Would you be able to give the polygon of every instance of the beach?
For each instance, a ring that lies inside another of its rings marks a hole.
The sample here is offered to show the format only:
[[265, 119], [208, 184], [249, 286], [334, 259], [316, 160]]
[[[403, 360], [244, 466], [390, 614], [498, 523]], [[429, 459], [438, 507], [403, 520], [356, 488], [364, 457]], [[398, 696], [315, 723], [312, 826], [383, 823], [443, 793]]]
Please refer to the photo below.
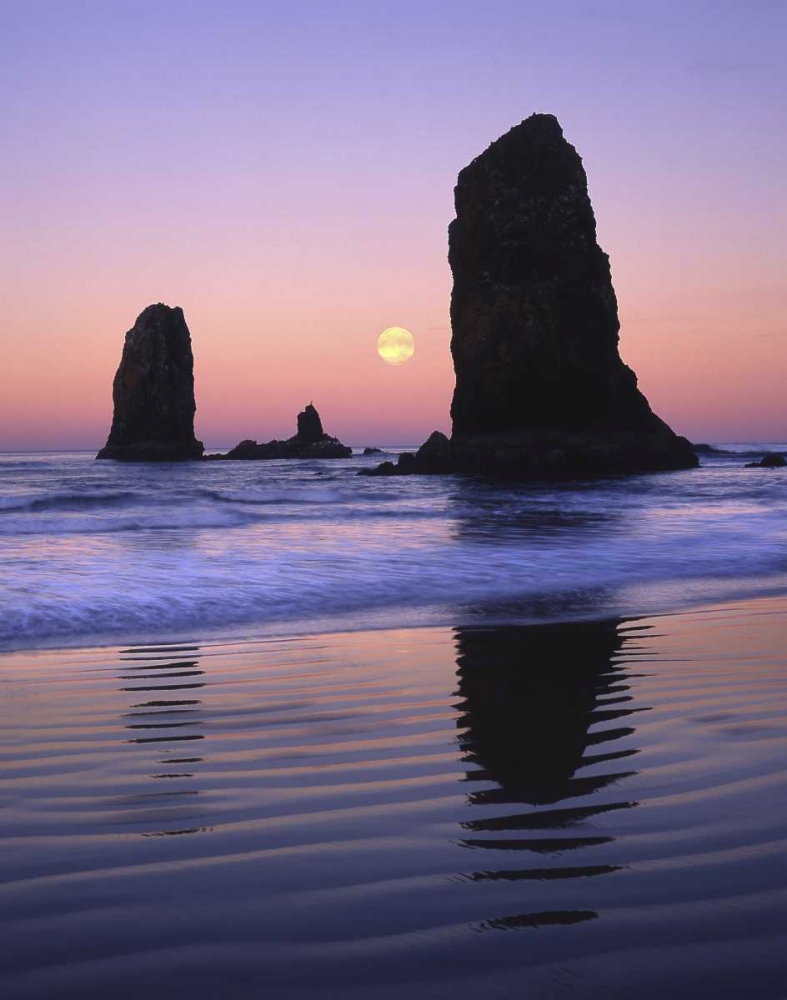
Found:
[[783, 996], [784, 928], [787, 924], [785, 753], [787, 746], [787, 689], [783, 637], [787, 631], [787, 597], [771, 596], [681, 609], [674, 613], [515, 625], [465, 624], [168, 643], [9, 651], [1, 655], [0, 904], [3, 997], [209, 997], [366, 998], [476, 996], [482, 997]]

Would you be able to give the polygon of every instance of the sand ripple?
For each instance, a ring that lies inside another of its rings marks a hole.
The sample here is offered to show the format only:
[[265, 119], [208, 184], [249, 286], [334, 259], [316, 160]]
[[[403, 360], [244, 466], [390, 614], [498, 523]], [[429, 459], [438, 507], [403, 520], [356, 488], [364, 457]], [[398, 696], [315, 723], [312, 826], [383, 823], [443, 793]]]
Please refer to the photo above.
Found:
[[6, 654], [0, 662], [0, 982], [2, 997], [392, 997], [505, 996], [779, 996], [787, 919], [787, 677], [782, 638], [787, 632], [787, 604], [771, 599], [708, 611], [624, 622], [362, 633], [249, 643], [147, 645], [118, 649]]

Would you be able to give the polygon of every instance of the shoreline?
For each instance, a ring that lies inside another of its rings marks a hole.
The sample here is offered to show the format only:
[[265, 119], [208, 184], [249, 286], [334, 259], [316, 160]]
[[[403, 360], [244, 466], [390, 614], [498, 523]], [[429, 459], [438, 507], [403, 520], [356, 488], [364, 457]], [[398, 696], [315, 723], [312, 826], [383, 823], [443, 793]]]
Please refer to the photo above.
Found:
[[[472, 628], [518, 626], [558, 625], [563, 622], [608, 621], [613, 618], [627, 620], [698, 613], [718, 607], [729, 607], [752, 601], [787, 598], [787, 579], [772, 581], [757, 580], [747, 592], [709, 599], [698, 595], [694, 600], [625, 608], [608, 606], [581, 607], [558, 614], [523, 615], [512, 612], [500, 613], [501, 607], [512, 609], [518, 602], [514, 599], [464, 613], [445, 607], [418, 609], [429, 618], [420, 621], [412, 608], [387, 608], [383, 611], [355, 612], [323, 618], [287, 620], [255, 625], [236, 623], [199, 630], [184, 627], [182, 631], [147, 629], [143, 631], [73, 636], [73, 642], [63, 635], [40, 639], [34, 644], [0, 643], [0, 665], [4, 656], [16, 653], [26, 653], [109, 649], [125, 646], [152, 644], [166, 646], [197, 642], [201, 645], [214, 645], [263, 642], [322, 636], [349, 635], [360, 632], [410, 631], [416, 629]], [[718, 586], [726, 581], [711, 581]], [[681, 586], [677, 580], [672, 586]]]
[[[554, 627], [615, 621], [622, 622], [710, 614], [740, 610], [760, 602], [783, 601], [787, 607], [787, 581], [771, 585], [760, 585], [756, 591], [713, 600], [697, 599], [661, 607], [622, 611], [599, 607], [593, 612], [586, 608], [559, 615], [525, 617], [509, 614], [490, 615], [487, 610], [461, 616], [444, 609], [442, 619], [423, 621], [403, 620], [393, 624], [376, 621], [357, 621], [370, 617], [360, 614], [345, 616], [332, 627], [317, 627], [316, 621], [276, 622], [247, 631], [237, 625], [204, 630], [199, 635], [193, 630], [175, 634], [170, 629], [156, 634], [154, 630], [112, 636], [74, 637], [74, 643], [63, 642], [62, 636], [34, 645], [0, 645], [0, 670], [4, 659], [16, 656], [46, 654], [103, 654], [109, 651], [152, 646], [168, 649], [196, 645], [203, 649], [220, 649], [224, 647], [263, 647], [277, 643], [336, 639], [358, 635], [422, 632], [449, 632], [457, 630]], [[349, 627], [344, 618], [356, 618], [355, 624]]]

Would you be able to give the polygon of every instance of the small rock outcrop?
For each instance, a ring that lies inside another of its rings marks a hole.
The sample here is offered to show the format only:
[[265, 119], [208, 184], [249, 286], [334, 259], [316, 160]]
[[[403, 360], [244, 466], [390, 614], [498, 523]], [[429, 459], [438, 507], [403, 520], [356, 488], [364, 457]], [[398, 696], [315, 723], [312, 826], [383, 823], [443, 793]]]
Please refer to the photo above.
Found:
[[746, 468], [781, 468], [787, 466], [787, 462], [784, 456], [779, 453], [767, 453], [757, 462], [746, 463]]
[[444, 474], [456, 471], [451, 442], [446, 435], [435, 430], [415, 454], [405, 452], [399, 455], [396, 463], [388, 461], [371, 470], [363, 470], [358, 474], [389, 476], [417, 474]]
[[582, 161], [552, 114], [534, 114], [505, 134], [460, 172], [455, 190], [456, 217], [449, 227], [449, 260], [454, 279], [451, 303], [452, 355], [457, 379], [451, 409], [453, 429], [449, 445], [440, 440], [434, 467], [426, 454], [398, 471], [441, 471], [448, 466], [457, 471], [510, 473], [534, 478], [689, 468], [699, 463], [692, 447], [653, 413], [632, 372], [618, 354], [619, 322], [608, 257], [597, 244], [595, 222]]
[[114, 415], [106, 445], [98, 453], [97, 458], [147, 462], [198, 459], [203, 455], [203, 444], [194, 437], [195, 401], [191, 339], [182, 309], [159, 303], [148, 307], [140, 314], [131, 330], [126, 333], [121, 361], [113, 382]]
[[286, 440], [277, 440], [261, 443], [251, 440], [244, 440], [224, 455], [207, 456], [212, 459], [249, 460], [336, 458], [349, 458], [352, 454], [352, 448], [344, 445], [337, 439], [324, 433], [321, 420], [315, 407], [310, 403], [297, 416], [297, 434]]

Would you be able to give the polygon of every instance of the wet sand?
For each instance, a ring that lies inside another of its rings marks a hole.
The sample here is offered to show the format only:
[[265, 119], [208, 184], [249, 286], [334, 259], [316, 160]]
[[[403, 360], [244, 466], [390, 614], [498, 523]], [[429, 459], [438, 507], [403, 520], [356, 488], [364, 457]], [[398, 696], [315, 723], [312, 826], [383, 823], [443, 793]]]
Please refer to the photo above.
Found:
[[441, 998], [446, 997], [783, 997], [787, 932], [787, 599], [773, 598], [650, 618], [537, 626], [358, 632], [286, 640], [14, 653], [0, 656], [0, 993], [4, 998], [129, 997]]

